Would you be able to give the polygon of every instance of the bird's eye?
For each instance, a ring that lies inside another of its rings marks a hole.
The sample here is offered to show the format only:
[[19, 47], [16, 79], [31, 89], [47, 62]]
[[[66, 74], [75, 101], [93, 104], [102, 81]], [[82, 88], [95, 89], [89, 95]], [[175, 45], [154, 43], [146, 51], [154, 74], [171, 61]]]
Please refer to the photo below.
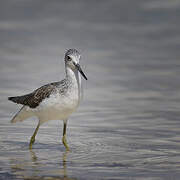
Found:
[[67, 60], [70, 61], [71, 59], [71, 57], [69, 56], [67, 56]]

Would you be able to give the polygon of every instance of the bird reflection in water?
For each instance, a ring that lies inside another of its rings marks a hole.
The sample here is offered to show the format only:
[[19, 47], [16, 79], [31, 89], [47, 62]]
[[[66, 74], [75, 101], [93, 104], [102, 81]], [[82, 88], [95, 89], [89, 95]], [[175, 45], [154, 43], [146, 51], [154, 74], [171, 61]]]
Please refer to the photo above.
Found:
[[[50, 170], [52, 171], [47, 170], [47, 167], [44, 167], [48, 164], [46, 163], [42, 163], [35, 152], [31, 149], [30, 150], [31, 162], [27, 162], [24, 158], [24, 161], [21, 160], [23, 159], [17, 160], [19, 159], [12, 159], [11, 162], [12, 166], [11, 166], [13, 174], [19, 179], [23, 178], [25, 180], [46, 180], [44, 179], [53, 180], [78, 180], [75, 178], [69, 178], [67, 172], [67, 156], [69, 152], [67, 151], [62, 154], [62, 169]], [[45, 173], [46, 173], [46, 175], [42, 175]], [[47, 175], [48, 174], [50, 175]]]

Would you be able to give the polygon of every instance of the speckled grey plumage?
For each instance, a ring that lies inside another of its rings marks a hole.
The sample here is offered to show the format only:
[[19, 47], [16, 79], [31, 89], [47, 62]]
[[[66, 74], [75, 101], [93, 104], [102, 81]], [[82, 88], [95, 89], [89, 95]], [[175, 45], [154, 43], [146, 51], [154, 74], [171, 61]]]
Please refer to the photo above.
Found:
[[55, 82], [47, 84], [43, 86], [42, 86], [31, 93], [27, 94], [22, 96], [10, 97], [8, 99], [18, 104], [20, 104], [28, 106], [31, 108], [36, 108], [45, 98], [49, 98], [50, 94], [57, 93], [62, 94], [60, 95], [65, 95], [68, 89], [69, 88], [70, 88], [72, 82], [67, 78], [65, 78], [65, 79], [59, 82]]
[[63, 129], [63, 136], [62, 141], [67, 150], [69, 149], [66, 139], [66, 127], [67, 121], [69, 117], [77, 108], [79, 104], [81, 97], [81, 78], [80, 74], [87, 80], [86, 76], [83, 72], [79, 64], [80, 59], [81, 57], [78, 51], [74, 49], [69, 49], [65, 54], [65, 70], [66, 74], [65, 79], [60, 81], [47, 84], [37, 89], [31, 93], [22, 96], [10, 97], [8, 99], [18, 104], [22, 104], [23, 106], [17, 114], [12, 118], [11, 122], [14, 123], [23, 121], [28, 118], [35, 116], [39, 119], [39, 122], [32, 137], [30, 141], [29, 147], [32, 148], [32, 145], [35, 141], [35, 137], [41, 124], [50, 120], [63, 120], [64, 124]]
[[[25, 120], [22, 118], [27, 118], [32, 115], [38, 116], [38, 118], [43, 119], [39, 117], [42, 116], [46, 114], [45, 111], [47, 112], [50, 107], [51, 111], [55, 109], [56, 113], [57, 114], [58, 114], [57, 110], [59, 106], [59, 113], [64, 112], [73, 112], [77, 107], [81, 98], [81, 80], [80, 73], [87, 81], [87, 78], [81, 69], [79, 63], [81, 56], [79, 52], [75, 49], [69, 49], [65, 54], [65, 67], [66, 75], [64, 79], [58, 82], [55, 82], [44, 85], [32, 92], [28, 94], [21, 96], [11, 97], [7, 98], [11, 101], [15, 102], [15, 103], [24, 105], [24, 108], [19, 112], [19, 120], [16, 114], [16, 119], [13, 118], [13, 122], [21, 121]], [[57, 117], [61, 118], [60, 114], [57, 116], [52, 117], [54, 116], [51, 112], [51, 117], [44, 119], [50, 119], [57, 118]], [[23, 114], [24, 115], [20, 117], [20, 113], [21, 115]], [[48, 116], [50, 116], [49, 113]]]

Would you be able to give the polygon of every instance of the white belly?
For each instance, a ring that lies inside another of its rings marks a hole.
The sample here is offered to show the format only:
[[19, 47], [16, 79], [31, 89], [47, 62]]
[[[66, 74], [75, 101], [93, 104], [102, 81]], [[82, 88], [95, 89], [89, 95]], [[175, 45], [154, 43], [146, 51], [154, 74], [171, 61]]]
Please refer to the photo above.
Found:
[[45, 122], [49, 120], [66, 120], [77, 108], [79, 103], [78, 94], [76, 96], [76, 94], [68, 96], [64, 96], [57, 94], [53, 94], [48, 98], [41, 102], [39, 106], [35, 109], [31, 109], [33, 112], [39, 119], [41, 123]]

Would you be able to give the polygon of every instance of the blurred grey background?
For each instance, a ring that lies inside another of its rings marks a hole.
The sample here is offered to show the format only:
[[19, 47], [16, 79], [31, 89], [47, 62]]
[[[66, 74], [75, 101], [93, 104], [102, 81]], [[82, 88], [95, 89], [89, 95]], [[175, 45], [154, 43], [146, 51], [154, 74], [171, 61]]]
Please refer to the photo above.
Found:
[[[32, 169], [34, 162], [26, 158], [29, 154], [27, 147], [30, 136], [36, 125], [35, 121], [31, 119], [20, 124], [12, 125], [9, 122], [14, 113], [18, 110], [17, 106], [7, 101], [7, 97], [28, 93], [44, 84], [62, 79], [64, 75], [64, 52], [70, 48], [76, 48], [82, 55], [82, 67], [89, 80], [84, 83], [84, 99], [77, 113], [70, 118], [68, 135], [72, 152], [67, 158], [68, 176], [80, 179], [107, 179], [145, 178], [164, 179], [178, 179], [180, 170], [180, 138], [179, 134], [180, 128], [179, 120], [180, 88], [179, 78], [180, 74], [180, 0], [103, 0], [95, 1], [71, 0], [67, 1], [59, 0], [0, 0], [0, 7], [0, 138], [1, 154], [4, 158], [0, 159], [1, 164], [0, 175], [1, 179], [9, 177], [13, 179], [29, 177], [33, 179], [37, 168], [39, 176], [63, 176], [62, 172], [46, 171], [50, 169], [56, 170], [60, 152], [64, 150], [59, 143], [62, 127], [61, 123], [55, 121], [46, 124], [39, 132], [37, 145], [35, 147], [35, 153], [39, 155], [38, 161], [42, 166], [36, 165], [36, 170]], [[12, 167], [20, 165], [17, 163], [24, 164], [21, 173], [16, 169], [12, 171]], [[57, 168], [64, 168], [61, 163]], [[48, 165], [51, 158], [52, 164]]]

